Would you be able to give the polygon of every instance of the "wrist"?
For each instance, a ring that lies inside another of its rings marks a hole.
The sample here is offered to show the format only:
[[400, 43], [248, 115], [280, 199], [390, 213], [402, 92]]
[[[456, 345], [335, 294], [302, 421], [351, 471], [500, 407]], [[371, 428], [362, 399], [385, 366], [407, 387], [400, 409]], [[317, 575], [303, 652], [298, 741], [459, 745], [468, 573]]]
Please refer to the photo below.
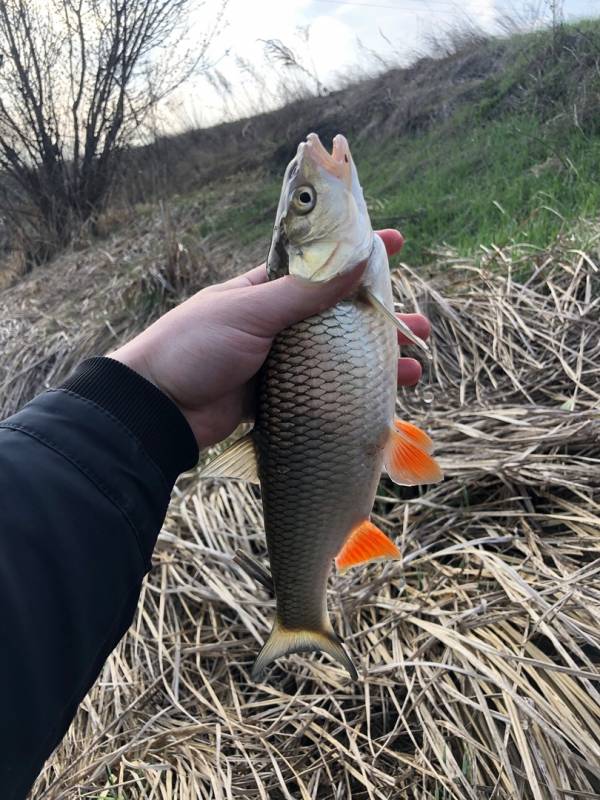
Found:
[[[156, 371], [153, 367], [151, 361], [148, 357], [146, 343], [139, 337], [127, 343], [117, 350], [106, 355], [107, 357], [119, 362], [133, 371], [150, 383], [163, 394], [175, 405], [180, 413], [185, 419], [193, 434], [199, 448], [203, 450], [211, 436], [204, 433], [201, 426], [197, 425], [197, 417], [202, 416], [197, 409], [193, 411], [182, 405], [177, 399], [156, 376]], [[214, 443], [210, 440], [209, 444]]]
[[145, 350], [139, 341], [135, 339], [112, 352], [107, 353], [106, 357], [119, 362], [135, 372], [143, 378], [168, 395], [159, 385], [154, 378], [150, 365], [144, 351]]

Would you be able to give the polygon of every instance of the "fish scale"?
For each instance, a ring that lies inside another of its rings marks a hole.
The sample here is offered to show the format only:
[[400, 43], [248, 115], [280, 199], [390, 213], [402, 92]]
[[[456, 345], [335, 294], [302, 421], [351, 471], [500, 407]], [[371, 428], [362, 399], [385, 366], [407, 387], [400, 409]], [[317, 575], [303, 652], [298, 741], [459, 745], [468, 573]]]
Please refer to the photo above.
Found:
[[334, 559], [351, 530], [370, 515], [395, 402], [395, 373], [389, 367], [396, 357], [395, 332], [370, 306], [356, 299], [341, 303], [286, 330], [277, 337], [261, 375], [254, 438], [257, 451], [270, 564], [277, 597], [277, 620], [286, 630], [330, 630], [326, 607], [326, 582]]

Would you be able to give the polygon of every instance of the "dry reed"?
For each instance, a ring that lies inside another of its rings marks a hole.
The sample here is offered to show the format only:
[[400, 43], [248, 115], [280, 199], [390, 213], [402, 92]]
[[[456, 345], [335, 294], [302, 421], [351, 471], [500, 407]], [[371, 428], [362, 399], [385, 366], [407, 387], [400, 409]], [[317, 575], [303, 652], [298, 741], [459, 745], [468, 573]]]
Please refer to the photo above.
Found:
[[[339, 666], [320, 656], [282, 658], [264, 685], [252, 685], [248, 671], [273, 619], [273, 598], [231, 558], [238, 548], [267, 563], [258, 491], [244, 484], [199, 481], [194, 471], [180, 478], [131, 630], [109, 660], [66, 737], [35, 786], [33, 798], [293, 800], [482, 799], [571, 800], [600, 797], [600, 487], [600, 233], [581, 251], [567, 238], [547, 253], [491, 249], [475, 262], [440, 253], [431, 281], [405, 266], [394, 280], [406, 308], [423, 310], [433, 320], [432, 359], [419, 390], [402, 390], [400, 413], [431, 432], [448, 478], [440, 485], [422, 490], [396, 490], [383, 479], [373, 516], [398, 539], [404, 556], [402, 562], [368, 566], [331, 579], [329, 601], [335, 627], [343, 636], [363, 677], [352, 684]], [[127, 310], [143, 308], [150, 284], [154, 312], [164, 305], [164, 273], [137, 266], [106, 281], [109, 259], [97, 268], [103, 290], [82, 291], [78, 315], [57, 296], [58, 313], [50, 320], [40, 313], [30, 330], [4, 319], [3, 393], [9, 408], [82, 358], [147, 321], [150, 312], [139, 312], [132, 323]], [[27, 306], [18, 286], [10, 297]]]

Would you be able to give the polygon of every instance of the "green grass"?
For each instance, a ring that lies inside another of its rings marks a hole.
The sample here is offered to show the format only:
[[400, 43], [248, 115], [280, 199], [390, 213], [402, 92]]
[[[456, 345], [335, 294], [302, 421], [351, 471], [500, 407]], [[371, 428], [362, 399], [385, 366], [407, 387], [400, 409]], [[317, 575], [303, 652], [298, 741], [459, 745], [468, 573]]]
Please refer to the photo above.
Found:
[[[355, 156], [374, 227], [399, 227], [407, 239], [403, 258], [414, 265], [427, 260], [432, 249], [446, 243], [464, 253], [471, 252], [480, 245], [526, 242], [543, 248], [576, 217], [597, 215], [600, 208], [600, 137], [587, 137], [577, 128], [559, 132], [543, 127], [534, 116], [513, 116], [473, 127], [434, 130], [419, 138], [404, 138], [355, 149]], [[269, 176], [253, 176], [249, 186], [242, 177], [242, 189], [229, 206], [211, 211], [211, 198], [218, 188], [203, 192], [207, 210], [197, 228], [199, 234], [220, 233], [236, 239], [242, 246], [261, 239], [268, 243], [280, 189], [280, 179]]]
[[[600, 72], [596, 67], [600, 51], [600, 20], [566, 27], [555, 42], [549, 31], [515, 37], [506, 43], [506, 68], [496, 77], [481, 84], [471, 101], [458, 106], [450, 118], [418, 135], [407, 134], [360, 144], [349, 135], [374, 227], [398, 227], [407, 238], [403, 258], [414, 265], [430, 259], [430, 253], [444, 243], [467, 255], [482, 245], [524, 243], [543, 248], [578, 218], [598, 215], [600, 208]], [[207, 187], [185, 202], [194, 202], [200, 220], [194, 233], [227, 235], [243, 246], [261, 240], [268, 244], [282, 179], [266, 170], [238, 175]]]
[[199, 213], [199, 223], [193, 232], [203, 236], [213, 234], [224, 235], [235, 240], [241, 246], [253, 243], [259, 239], [263, 239], [268, 244], [272, 230], [281, 187], [281, 180], [263, 172], [247, 174], [243, 173], [228, 181], [229, 190], [224, 201], [222, 184], [205, 187], [199, 195], [194, 195]]
[[600, 207], [600, 137], [588, 138], [577, 129], [559, 132], [546, 130], [535, 117], [514, 115], [509, 118], [490, 122], [480, 126], [436, 130], [418, 139], [399, 139], [382, 147], [372, 146], [355, 155], [375, 227], [399, 227], [406, 236], [405, 260], [417, 264], [428, 258], [428, 251], [444, 242], [466, 254], [482, 244], [505, 245], [512, 242], [527, 242], [541, 247], [547, 244], [575, 217], [597, 214]]

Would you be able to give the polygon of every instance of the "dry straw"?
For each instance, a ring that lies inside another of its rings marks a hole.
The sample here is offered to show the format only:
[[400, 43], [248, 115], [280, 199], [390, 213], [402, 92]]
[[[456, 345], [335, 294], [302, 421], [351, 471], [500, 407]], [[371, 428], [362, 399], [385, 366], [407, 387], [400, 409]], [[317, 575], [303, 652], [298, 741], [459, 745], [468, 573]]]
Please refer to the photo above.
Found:
[[[375, 521], [399, 539], [404, 561], [367, 567], [331, 579], [329, 601], [336, 629], [343, 635], [363, 676], [352, 684], [339, 666], [320, 656], [282, 658], [263, 686], [250, 683], [249, 668], [273, 620], [273, 598], [232, 559], [239, 548], [266, 562], [260, 502], [254, 487], [198, 480], [196, 473], [184, 475], [178, 484], [132, 629], [107, 663], [66, 738], [35, 786], [34, 798], [74, 798], [262, 800], [383, 800], [388, 798], [572, 800], [600, 797], [600, 274], [597, 241], [589, 238], [585, 252], [566, 239], [549, 252], [491, 249], [473, 263], [440, 253], [435, 278], [426, 281], [406, 266], [394, 280], [406, 309], [419, 308], [433, 319], [433, 361], [420, 390], [403, 390], [401, 414], [428, 429], [435, 441], [448, 478], [433, 489], [396, 491], [384, 480], [374, 513]], [[168, 304], [167, 277], [146, 264], [110, 270], [106, 262], [78, 288], [76, 268], [71, 272], [80, 314], [57, 294], [53, 319], [27, 317], [36, 293], [19, 287], [9, 292], [13, 316], [4, 323], [3, 397], [15, 405], [92, 350], [101, 350]], [[29, 327], [14, 312], [20, 308]]]

